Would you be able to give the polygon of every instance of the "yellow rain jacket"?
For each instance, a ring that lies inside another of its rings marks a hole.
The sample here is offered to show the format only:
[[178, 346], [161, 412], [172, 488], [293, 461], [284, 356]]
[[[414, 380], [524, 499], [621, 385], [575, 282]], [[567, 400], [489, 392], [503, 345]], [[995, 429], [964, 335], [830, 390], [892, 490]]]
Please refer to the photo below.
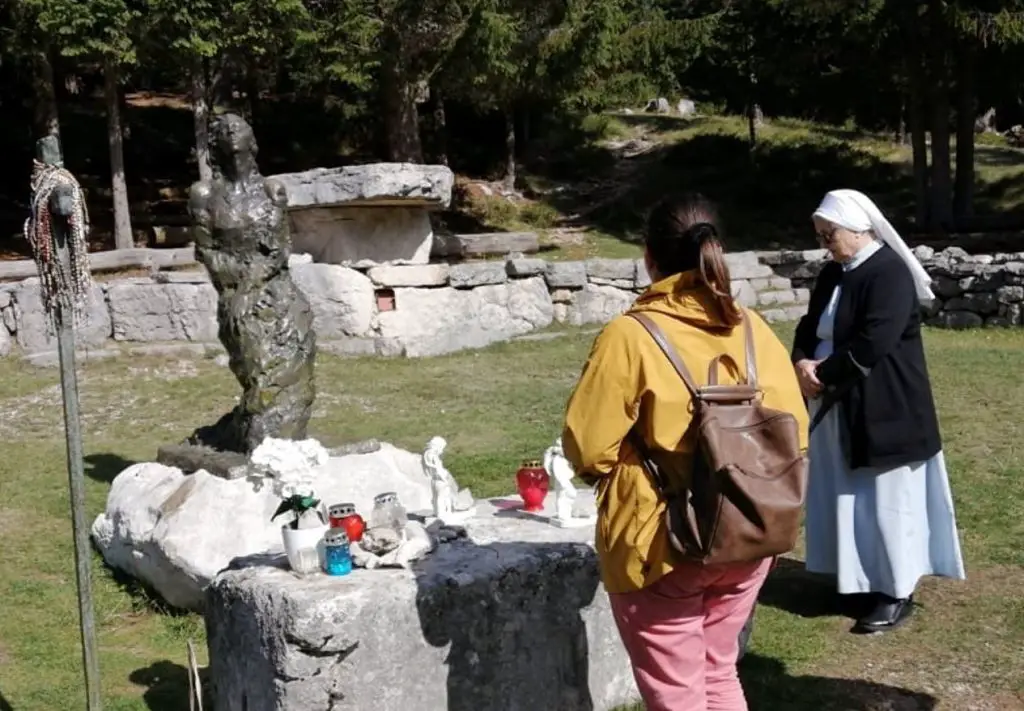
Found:
[[[564, 452], [581, 478], [597, 484], [598, 521], [596, 539], [603, 583], [610, 594], [646, 588], [671, 570], [679, 561], [668, 540], [664, 519], [664, 503], [626, 436], [639, 418], [644, 441], [662, 451], [674, 451], [678, 459], [661, 458], [671, 476], [686, 477], [692, 464], [694, 438], [681, 439], [691, 423], [690, 394], [671, 364], [641, 324], [623, 314], [609, 323], [599, 334], [568, 403], [563, 438]], [[651, 285], [629, 310], [644, 313], [660, 326], [687, 366], [699, 386], [706, 382], [709, 362], [718, 354], [729, 353], [745, 373], [744, 328], [724, 326], [707, 287], [699, 282], [696, 270], [671, 276]], [[801, 428], [801, 448], [807, 448], [808, 416], [788, 350], [758, 314], [746, 311], [752, 327], [759, 385], [765, 406], [794, 414]], [[736, 383], [740, 378], [720, 366], [719, 383]]]

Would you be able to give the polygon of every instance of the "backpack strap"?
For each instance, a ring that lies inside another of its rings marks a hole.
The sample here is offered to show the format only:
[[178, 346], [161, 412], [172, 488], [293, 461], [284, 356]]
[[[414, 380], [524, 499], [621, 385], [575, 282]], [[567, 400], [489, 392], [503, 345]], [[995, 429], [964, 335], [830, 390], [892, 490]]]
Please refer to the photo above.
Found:
[[698, 389], [692, 376], [676, 350], [668, 341], [662, 329], [646, 315], [641, 313], [629, 313], [628, 315], [640, 323], [647, 331], [666, 356], [695, 399], [699, 397]]
[[[632, 312], [627, 315], [641, 323], [670, 361], [674, 368], [695, 398], [699, 396], [698, 389], [690, 372], [676, 350], [669, 342], [662, 329], [645, 314], [636, 312]], [[744, 331], [746, 371], [746, 386], [757, 389], [757, 371], [755, 347], [750, 319], [745, 313], [741, 312]], [[735, 360], [726, 353], [713, 358], [709, 365], [709, 385], [717, 385], [717, 374], [718, 366], [723, 360], [727, 360], [736, 365]]]

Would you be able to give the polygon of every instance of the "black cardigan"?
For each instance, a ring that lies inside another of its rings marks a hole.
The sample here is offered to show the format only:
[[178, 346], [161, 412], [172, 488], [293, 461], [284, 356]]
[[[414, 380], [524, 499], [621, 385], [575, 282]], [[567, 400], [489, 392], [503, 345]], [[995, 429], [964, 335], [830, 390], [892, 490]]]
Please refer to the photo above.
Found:
[[818, 276], [807, 313], [797, 325], [792, 360], [813, 359], [819, 340], [816, 334], [818, 323], [837, 285], [843, 285], [834, 324], [834, 353], [817, 367], [817, 376], [825, 387], [824, 399], [838, 398], [837, 406], [849, 436], [847, 452], [851, 468], [872, 467], [893, 468], [929, 459], [941, 450], [941, 440], [921, 334], [921, 310], [911, 273], [899, 255], [885, 245], [862, 264], [847, 273], [835, 261], [827, 265]]

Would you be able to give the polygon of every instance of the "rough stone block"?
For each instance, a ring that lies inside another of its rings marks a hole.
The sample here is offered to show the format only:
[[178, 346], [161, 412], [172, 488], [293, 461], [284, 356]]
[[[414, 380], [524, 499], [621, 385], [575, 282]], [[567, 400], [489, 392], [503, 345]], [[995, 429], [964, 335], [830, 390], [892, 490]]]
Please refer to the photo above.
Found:
[[[50, 329], [48, 316], [44, 313], [39, 278], [33, 277], [20, 283], [13, 295], [17, 343], [26, 354], [40, 354], [57, 351], [56, 340]], [[101, 347], [112, 335], [112, 325], [106, 299], [100, 284], [94, 283], [87, 304], [87, 323], [80, 329], [76, 331], [76, 348]]]
[[356, 270], [333, 264], [310, 263], [297, 266], [291, 270], [292, 277], [298, 289], [303, 292], [309, 302], [313, 315], [313, 327], [319, 339], [329, 340], [350, 336], [362, 336], [370, 331], [375, 308], [374, 288], [370, 278]]
[[985, 292], [983, 293], [969, 293], [957, 298], [950, 299], [945, 305], [945, 310], [952, 312], [963, 311], [970, 311], [985, 315], [993, 314], [997, 312], [999, 303], [994, 292]]
[[765, 290], [780, 290], [782, 291], [792, 289], [792, 284], [791, 280], [785, 277], [778, 276], [774, 276], [767, 279], [768, 285]]
[[5, 309], [12, 305], [12, 301], [11, 292], [5, 288], [4, 290], [0, 290], [0, 310]]
[[792, 290], [793, 291], [797, 304], [808, 304], [810, 300], [811, 290], [807, 288], [797, 288]]
[[429, 214], [424, 209], [394, 206], [385, 208], [373, 207], [333, 207], [291, 211], [289, 215], [295, 252], [308, 253], [315, 262], [359, 267], [380, 264], [428, 264], [434, 240]]
[[452, 171], [447, 166], [406, 163], [375, 163], [334, 168], [320, 168], [303, 172], [269, 176], [285, 187], [289, 210], [322, 206], [355, 205], [375, 204], [389, 206], [418, 205], [441, 208], [449, 206], [454, 178]]
[[489, 262], [478, 262], [453, 265], [450, 270], [449, 280], [452, 287], [459, 288], [471, 288], [480, 286], [504, 283], [507, 279], [505, 262], [491, 261]]
[[631, 287], [635, 279], [635, 260], [629, 259], [616, 259], [594, 258], [586, 261], [585, 265], [588, 277], [593, 281], [601, 280], [609, 282], [628, 282], [627, 288]]
[[634, 293], [613, 287], [591, 284], [587, 284], [576, 296], [573, 303], [568, 310], [568, 323], [575, 326], [594, 323], [606, 323], [627, 310], [637, 298]]
[[635, 684], [598, 575], [591, 529], [555, 529], [545, 522], [514, 517], [499, 508], [517, 505], [511, 501], [479, 504], [480, 516], [467, 524], [468, 538], [445, 544], [407, 570], [358, 570], [340, 579], [318, 574], [301, 578], [271, 566], [279, 561], [236, 561], [235, 569], [223, 572], [210, 587], [206, 611], [213, 705], [219, 711], [361, 711], [548, 709], [563, 711], [610, 711], [636, 700]]
[[1024, 286], [1002, 286], [997, 291], [997, 299], [1000, 304], [1009, 304], [1024, 301]]
[[546, 267], [545, 278], [548, 285], [551, 289], [566, 288], [581, 288], [587, 284], [587, 275], [585, 263], [581, 262], [549, 262]]
[[638, 259], [635, 261], [634, 284], [635, 288], [645, 289], [652, 283], [644, 261], [643, 259]]
[[449, 267], [445, 264], [429, 264], [427, 265], [387, 265], [372, 267], [367, 274], [371, 281], [375, 284], [386, 287], [423, 287], [442, 286], [448, 283], [449, 273]]
[[454, 235], [445, 238], [440, 245], [435, 244], [435, 256], [439, 250], [444, 250], [443, 256], [481, 257], [492, 256], [502, 256], [517, 253], [521, 254], [538, 252], [540, 247], [538, 234], [531, 232], [513, 233], [509, 232], [476, 234]]
[[569, 307], [568, 303], [553, 303], [553, 320], [559, 323], [565, 323], [568, 321]]
[[946, 299], [956, 297], [962, 295], [964, 291], [960, 284], [960, 280], [954, 279], [944, 275], [938, 275], [933, 278], [932, 288], [934, 293], [941, 298]]
[[378, 324], [381, 337], [394, 340], [409, 357], [432, 356], [468, 348], [478, 348], [550, 325], [552, 318], [552, 304], [550, 296], [542, 278], [534, 277], [469, 289], [457, 289], [449, 287], [429, 289], [397, 289], [395, 293], [395, 310], [378, 314]]
[[179, 341], [205, 342], [218, 340], [217, 293], [210, 283], [158, 283], [148, 279], [118, 281], [108, 285], [107, 292], [114, 340], [140, 342]]
[[791, 290], [787, 291], [774, 291], [762, 292], [758, 294], [758, 304], [764, 306], [784, 305], [791, 304], [796, 302], [796, 294]]
[[539, 275], [543, 274], [547, 266], [547, 261], [537, 258], [515, 258], [506, 261], [506, 271], [509, 277], [520, 278]]
[[[105, 510], [92, 522], [92, 539], [108, 564], [145, 582], [174, 607], [202, 610], [205, 588], [216, 575], [238, 557], [281, 552], [281, 520], [270, 521], [280, 501], [268, 484], [258, 489], [246, 478], [227, 479], [202, 471], [186, 475], [181, 469], [151, 462], [133, 465], [119, 474], [112, 483]], [[314, 472], [313, 486], [325, 503], [352, 502], [365, 517], [372, 509], [373, 497], [382, 491], [395, 491], [411, 511], [427, 510], [431, 504], [429, 481], [422, 469], [420, 455], [384, 444], [374, 453], [332, 457]]]
[[0, 324], [0, 357], [5, 357], [9, 355], [12, 349], [12, 339], [10, 334], [7, 329]]
[[[730, 276], [732, 280], [743, 279], [769, 278], [775, 275], [772, 267], [758, 262], [755, 257], [755, 261], [745, 260], [729, 260], [730, 272]], [[741, 255], [754, 253], [740, 253]]]
[[730, 285], [733, 298], [742, 306], [749, 307], [756, 305], [757, 301], [757, 295], [756, 290], [753, 286], [753, 281], [749, 282], [745, 280], [733, 280]]

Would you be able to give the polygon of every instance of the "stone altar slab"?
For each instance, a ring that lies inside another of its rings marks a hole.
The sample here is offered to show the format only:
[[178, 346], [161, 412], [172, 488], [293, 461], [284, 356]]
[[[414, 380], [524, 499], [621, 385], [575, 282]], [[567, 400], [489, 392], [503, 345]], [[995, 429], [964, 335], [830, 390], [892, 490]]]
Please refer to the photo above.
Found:
[[284, 187], [295, 252], [309, 253], [316, 262], [362, 267], [378, 264], [427, 264], [435, 240], [428, 211], [446, 207], [450, 204], [454, 175], [447, 166], [400, 163], [377, 163], [337, 168], [321, 168], [298, 173], [281, 174], [273, 177]]
[[207, 591], [206, 617], [213, 702], [218, 711], [338, 711], [349, 709], [384, 711], [521, 711], [525, 709], [569, 711], [609, 711], [638, 698], [626, 653], [621, 644], [597, 570], [592, 529], [560, 529], [522, 513], [519, 497], [478, 502], [477, 517], [466, 524], [468, 538], [444, 545], [410, 569], [359, 570], [339, 579], [320, 574], [304, 578], [287, 571], [282, 556], [238, 560], [216, 578]]
[[[187, 475], [178, 467], [148, 462], [132, 465], [114, 478], [104, 512], [97, 516], [92, 527], [92, 539], [107, 563], [146, 583], [174, 607], [202, 610], [205, 588], [215, 576], [237, 558], [260, 554], [274, 554], [282, 551], [281, 519], [273, 523], [270, 519], [280, 502], [268, 484], [258, 491], [246, 478], [226, 479], [201, 470]], [[384, 491], [395, 491], [410, 510], [427, 510], [431, 504], [429, 481], [423, 471], [420, 455], [381, 442], [376, 450], [339, 453], [316, 471], [315, 488], [326, 505], [352, 501], [365, 517], [371, 512], [373, 496]]]

